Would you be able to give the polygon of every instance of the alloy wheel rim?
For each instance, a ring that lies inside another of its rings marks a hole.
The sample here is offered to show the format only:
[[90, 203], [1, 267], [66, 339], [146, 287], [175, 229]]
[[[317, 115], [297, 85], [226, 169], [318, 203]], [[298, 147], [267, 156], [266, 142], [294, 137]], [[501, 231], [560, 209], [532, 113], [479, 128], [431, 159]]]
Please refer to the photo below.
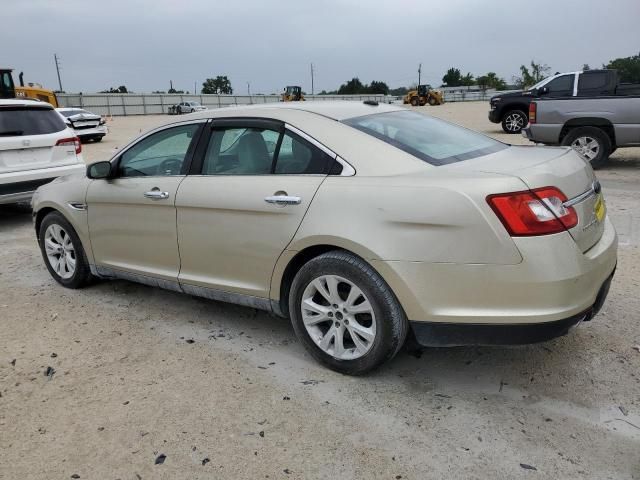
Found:
[[600, 150], [600, 146], [597, 140], [592, 137], [586, 136], [582, 137], [578, 137], [570, 146], [587, 161], [591, 161], [597, 157]]
[[376, 336], [376, 324], [374, 310], [369, 300], [362, 290], [352, 282], [342, 277], [334, 275], [324, 275], [316, 278], [308, 284], [303, 293], [301, 303], [302, 321], [311, 339], [322, 351], [337, 359], [344, 360], [353, 360], [361, 357], [368, 353], [373, 346]]
[[505, 122], [506, 127], [510, 131], [516, 131], [522, 129], [524, 125], [524, 120], [521, 115], [513, 113], [507, 116]]
[[48, 260], [55, 273], [63, 279], [71, 278], [74, 275], [76, 267], [76, 253], [71, 238], [64, 228], [56, 224], [52, 224], [45, 230], [44, 243], [45, 252]]

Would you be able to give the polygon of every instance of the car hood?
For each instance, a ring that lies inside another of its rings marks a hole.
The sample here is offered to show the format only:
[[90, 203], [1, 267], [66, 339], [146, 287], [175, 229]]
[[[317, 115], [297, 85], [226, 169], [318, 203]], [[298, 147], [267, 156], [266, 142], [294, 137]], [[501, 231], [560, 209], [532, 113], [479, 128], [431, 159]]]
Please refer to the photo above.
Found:
[[532, 91], [528, 90], [518, 90], [520, 91], [516, 91], [501, 93], [499, 93], [491, 97], [490, 101], [494, 101], [494, 99], [501, 98], [517, 97], [526, 96], [530, 96], [532, 95]]

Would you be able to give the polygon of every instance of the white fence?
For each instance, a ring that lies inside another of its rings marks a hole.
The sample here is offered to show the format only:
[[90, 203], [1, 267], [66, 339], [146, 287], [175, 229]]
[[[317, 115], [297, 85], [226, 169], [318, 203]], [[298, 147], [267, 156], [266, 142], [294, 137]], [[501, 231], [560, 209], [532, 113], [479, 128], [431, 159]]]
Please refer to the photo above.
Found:
[[[203, 95], [169, 94], [56, 94], [61, 107], [81, 107], [102, 115], [124, 116], [131, 115], [166, 114], [170, 106], [187, 101], [196, 101], [208, 108], [218, 108], [235, 105], [266, 104], [280, 101], [280, 95]], [[444, 92], [445, 102], [478, 101], [487, 101], [494, 95], [501, 93], [494, 90], [482, 90], [472, 87], [445, 87], [440, 89]], [[305, 95], [306, 100], [318, 100], [322, 101], [335, 100], [373, 100], [383, 103], [402, 102], [402, 97], [383, 95]]]
[[[278, 102], [282, 98], [278, 95], [186, 95], [178, 94], [57, 94], [58, 101], [61, 107], [80, 107], [85, 108], [97, 114], [117, 116], [159, 114], [168, 113], [168, 107], [186, 101], [196, 101], [208, 108], [218, 108], [235, 105], [264, 104]], [[399, 97], [380, 95], [306, 95], [306, 100], [373, 100], [386, 103], [396, 101]]]

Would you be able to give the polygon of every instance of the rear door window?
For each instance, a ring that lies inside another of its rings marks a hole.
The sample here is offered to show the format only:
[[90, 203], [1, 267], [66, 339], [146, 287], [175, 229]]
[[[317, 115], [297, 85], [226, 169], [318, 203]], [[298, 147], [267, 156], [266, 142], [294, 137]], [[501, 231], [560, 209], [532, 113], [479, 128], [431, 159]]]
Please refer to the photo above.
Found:
[[53, 108], [16, 106], [4, 106], [0, 108], [0, 136], [15, 136], [44, 135], [63, 131], [66, 127], [65, 123], [60, 115]]
[[600, 72], [596, 73], [584, 73], [579, 76], [578, 85], [578, 94], [586, 95], [587, 94], [600, 93], [606, 90], [607, 82], [607, 74], [604, 72]]

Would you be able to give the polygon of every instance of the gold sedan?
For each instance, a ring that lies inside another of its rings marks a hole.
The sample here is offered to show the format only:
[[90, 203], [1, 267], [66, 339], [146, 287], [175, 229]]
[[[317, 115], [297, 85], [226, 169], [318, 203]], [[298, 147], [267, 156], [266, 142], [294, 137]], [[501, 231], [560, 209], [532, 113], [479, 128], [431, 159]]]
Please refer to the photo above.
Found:
[[221, 109], [195, 113], [150, 131], [119, 151], [111, 160], [89, 165], [86, 176], [65, 177], [39, 188], [33, 200], [35, 226], [46, 267], [59, 283], [72, 289], [84, 286], [94, 278], [122, 278], [168, 289], [267, 310], [290, 318], [297, 335], [313, 356], [332, 369], [349, 374], [363, 374], [395, 356], [409, 334], [423, 345], [514, 344], [543, 341], [566, 333], [574, 325], [592, 318], [603, 304], [616, 264], [617, 238], [591, 167], [569, 148], [509, 146], [472, 131], [396, 106], [344, 101], [292, 103]]

